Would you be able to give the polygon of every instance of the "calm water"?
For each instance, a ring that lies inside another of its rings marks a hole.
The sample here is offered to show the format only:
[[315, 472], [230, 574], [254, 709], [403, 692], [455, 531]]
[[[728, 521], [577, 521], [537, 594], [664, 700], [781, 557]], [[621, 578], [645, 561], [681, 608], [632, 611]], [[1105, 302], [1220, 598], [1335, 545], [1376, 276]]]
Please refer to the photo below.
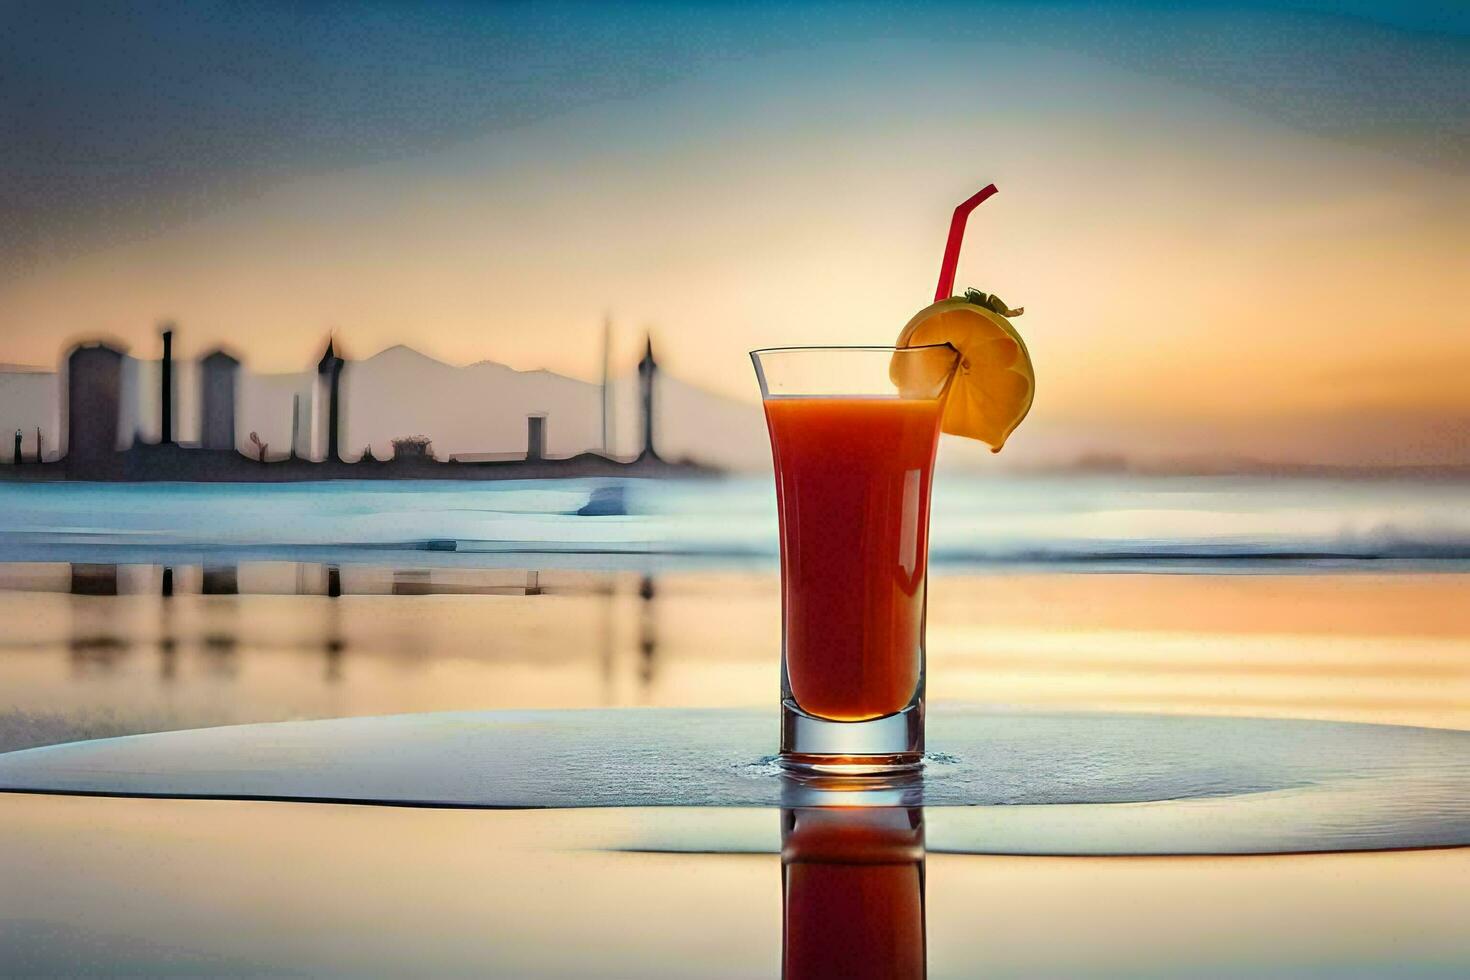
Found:
[[[185, 562], [203, 552], [241, 557], [399, 563], [393, 552], [439, 548], [426, 563], [466, 566], [518, 563], [514, 553], [537, 552], [543, 566], [646, 567], [675, 562], [720, 565], [773, 560], [777, 543], [773, 490], [767, 479], [736, 478], [701, 481], [517, 481], [476, 485], [414, 482], [269, 485], [0, 484], [0, 557], [15, 560]], [[1421, 565], [1470, 564], [1470, 486], [1462, 482], [1221, 477], [1203, 478], [1081, 475], [991, 478], [944, 474], [935, 483], [931, 555], [936, 564], [1138, 565], [1163, 563], [1199, 570], [1219, 570], [1226, 561], [1339, 563], [1356, 559], [1396, 560]], [[614, 512], [580, 516], [595, 493]]]

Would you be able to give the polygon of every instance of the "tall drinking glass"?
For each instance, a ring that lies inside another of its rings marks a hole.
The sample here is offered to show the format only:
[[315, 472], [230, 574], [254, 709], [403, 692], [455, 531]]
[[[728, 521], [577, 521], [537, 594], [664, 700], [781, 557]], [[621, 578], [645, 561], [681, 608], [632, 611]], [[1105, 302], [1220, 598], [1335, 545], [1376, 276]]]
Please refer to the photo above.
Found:
[[930, 492], [942, 410], [960, 356], [951, 346], [910, 347], [773, 348], [752, 352], [772, 444], [779, 514], [783, 616], [781, 764], [790, 769], [812, 773], [886, 773], [919, 766], [922, 758], [924, 722], [924, 637]]

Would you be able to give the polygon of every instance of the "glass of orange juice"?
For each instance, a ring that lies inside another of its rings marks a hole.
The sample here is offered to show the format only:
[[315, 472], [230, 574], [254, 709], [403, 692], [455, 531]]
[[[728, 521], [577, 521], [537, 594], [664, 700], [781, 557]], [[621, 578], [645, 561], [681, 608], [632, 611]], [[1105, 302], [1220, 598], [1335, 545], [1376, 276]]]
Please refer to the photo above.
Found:
[[924, 747], [924, 638], [930, 492], [943, 407], [960, 357], [952, 346], [941, 344], [915, 347], [813, 347], [758, 350], [751, 354], [759, 380], [773, 453], [779, 517], [783, 616], [780, 764], [789, 769], [814, 774], [891, 773], [920, 766]]

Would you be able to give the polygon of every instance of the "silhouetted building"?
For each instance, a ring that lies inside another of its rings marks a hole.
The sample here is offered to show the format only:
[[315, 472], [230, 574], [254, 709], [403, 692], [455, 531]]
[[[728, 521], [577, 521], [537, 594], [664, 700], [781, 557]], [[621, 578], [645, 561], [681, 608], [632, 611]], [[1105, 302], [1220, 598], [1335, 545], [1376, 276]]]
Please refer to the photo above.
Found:
[[646, 351], [638, 366], [643, 429], [643, 448], [640, 456], [657, 458], [654, 440], [654, 394], [657, 371], [657, 364], [654, 358], [650, 336], [646, 341]]
[[17, 465], [23, 463], [22, 448], [22, 430], [16, 429], [14, 436], [14, 446], [12, 462]]
[[339, 411], [340, 377], [345, 361], [335, 354], [333, 340], [330, 336], [328, 345], [318, 365], [319, 391], [327, 399], [326, 420], [326, 448], [324, 458], [328, 461], [335, 462], [339, 460]]
[[605, 455], [611, 455], [613, 442], [612, 416], [609, 407], [611, 360], [612, 324], [611, 316], [605, 316], [603, 326], [603, 339], [601, 355], [600, 416], [601, 424], [601, 452]]
[[[292, 396], [292, 412], [290, 436], [289, 458], [293, 460], [301, 455], [298, 446], [298, 439], [301, 432], [300, 397], [299, 393]], [[307, 440], [307, 455], [309, 456], [311, 448], [309, 434]]]
[[162, 339], [163, 351], [160, 366], [160, 436], [159, 440], [161, 444], [170, 444], [174, 443], [173, 409], [175, 390], [172, 369], [172, 343], [173, 331], [167, 323], [162, 330]]
[[239, 361], [224, 350], [216, 349], [200, 361], [201, 447], [207, 450], [233, 450], [237, 448], [235, 412], [237, 401], [236, 389]]
[[535, 414], [527, 417], [527, 460], [541, 460], [545, 458], [545, 425], [546, 419], [545, 415]]
[[122, 352], [104, 343], [76, 347], [69, 356], [67, 374], [66, 462], [68, 475], [79, 478], [106, 477], [121, 469], [118, 458], [119, 410], [122, 389]]
[[[64, 404], [57, 460], [33, 469], [0, 466], [0, 480], [48, 479], [58, 475], [80, 480], [291, 481], [352, 476], [365, 479], [480, 479], [591, 477], [632, 473], [640, 476], [693, 475], [710, 471], [694, 461], [667, 462], [659, 455], [655, 432], [656, 396], [660, 374], [649, 339], [638, 367], [643, 439], [634, 458], [616, 459], [594, 449], [568, 456], [549, 456], [548, 414], [528, 413], [524, 458], [513, 451], [479, 455], [459, 454], [441, 463], [426, 436], [395, 439], [392, 461], [376, 460], [369, 445], [355, 464], [341, 460], [343, 413], [341, 379], [346, 364], [330, 336], [309, 393], [310, 408], [296, 395], [292, 401], [292, 437], [287, 460], [278, 448], [273, 459], [256, 431], [242, 444], [236, 421], [243, 377], [239, 360], [224, 350], [212, 350], [199, 361], [199, 450], [176, 443], [175, 409], [178, 405], [171, 325], [164, 324], [160, 365], [159, 435], [157, 443], [138, 440], [133, 369], [122, 350], [96, 342], [73, 348], [62, 376]], [[609, 514], [624, 511], [622, 501], [609, 492], [600, 494], [578, 513]], [[12, 459], [24, 461], [23, 430], [18, 433]], [[297, 456], [297, 433], [308, 433], [310, 444]], [[35, 453], [39, 463], [42, 452], [42, 432], [37, 428]]]

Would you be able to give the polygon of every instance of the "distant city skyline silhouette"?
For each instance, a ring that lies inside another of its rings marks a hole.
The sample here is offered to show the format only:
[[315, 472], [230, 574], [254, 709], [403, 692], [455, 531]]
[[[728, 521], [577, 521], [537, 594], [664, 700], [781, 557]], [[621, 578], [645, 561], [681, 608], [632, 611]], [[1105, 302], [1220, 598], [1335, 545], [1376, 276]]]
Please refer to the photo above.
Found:
[[[94, 417], [99, 424], [84, 446], [93, 462], [76, 467], [105, 479], [328, 479], [451, 475], [445, 470], [411, 474], [412, 465], [439, 461], [477, 464], [452, 475], [485, 478], [575, 475], [564, 461], [587, 453], [622, 462], [641, 455], [652, 420], [661, 459], [716, 470], [759, 473], [770, 467], [769, 443], [759, 402], [728, 398], [684, 381], [659, 367], [650, 397], [643, 396], [645, 379], [635, 364], [606, 364], [613, 345], [611, 322], [603, 322], [603, 380], [594, 383], [543, 369], [522, 370], [488, 359], [453, 365], [400, 342], [361, 359], [346, 356], [339, 330], [322, 334], [322, 355], [297, 371], [257, 373], [228, 346], [215, 346], [190, 359], [136, 357], [119, 341], [93, 339], [71, 346], [60, 371], [0, 361], [0, 431], [13, 433], [0, 447], [1, 468], [0, 479], [44, 479], [64, 476], [69, 417]], [[1303, 423], [1294, 439], [1318, 434], [1321, 452], [1309, 458], [1252, 452], [1248, 427], [1212, 443], [1187, 438], [1194, 419], [1161, 418], [1148, 431], [1086, 427], [1069, 431], [1037, 424], [999, 458], [967, 440], [946, 438], [940, 451], [940, 470], [995, 473], [1036, 471], [1174, 473], [1405, 473], [1466, 475], [1470, 468], [1463, 452], [1446, 454], [1400, 438], [1401, 457], [1365, 463], [1337, 451], [1341, 420], [1325, 416]], [[158, 444], [275, 462], [321, 463], [329, 457], [328, 431], [336, 431], [341, 474], [321, 469], [199, 473], [186, 453], [167, 465], [148, 449]], [[117, 354], [117, 370], [106, 369], [73, 396], [66, 378], [74, 354], [86, 350], [80, 365], [108, 358], [107, 349]], [[1399, 416], [1388, 412], [1358, 424], [1364, 439], [1386, 446], [1398, 435]], [[157, 324], [160, 354], [178, 338], [189, 333], [171, 320]], [[1451, 441], [1464, 420], [1452, 415], [1441, 421], [1441, 436]], [[172, 395], [165, 439], [163, 366], [167, 363]], [[332, 427], [327, 389], [335, 375], [339, 421]], [[108, 430], [121, 457], [104, 462]], [[540, 462], [548, 465], [515, 473], [507, 464]], [[643, 359], [650, 355], [654, 339], [643, 331]], [[342, 365], [331, 371], [326, 346]]]
[[[340, 475], [371, 479], [469, 476], [489, 478], [636, 472], [647, 475], [698, 473], [723, 468], [676, 424], [668, 458], [660, 452], [665, 417], [689, 420], [712, 412], [758, 420], [758, 412], [663, 378], [649, 336], [634, 374], [619, 377], [607, 370], [602, 384], [594, 385], [542, 371], [518, 372], [486, 360], [458, 369], [399, 344], [359, 362], [340, 356], [337, 336], [329, 335], [314, 371], [255, 377], [229, 350], [214, 348], [195, 360], [176, 361], [172, 355], [176, 325], [166, 321], [159, 328], [163, 355], [157, 362], [133, 358], [121, 346], [104, 341], [83, 342], [67, 352], [62, 373], [12, 369], [5, 376], [28, 390], [0, 404], [7, 417], [37, 428], [31, 442], [19, 431], [10, 459], [73, 479], [319, 479]], [[751, 452], [765, 452], [763, 426], [749, 442]], [[49, 452], [36, 453], [48, 427], [53, 431]], [[728, 418], [711, 422], [718, 429], [730, 429]], [[674, 398], [667, 411], [661, 404], [666, 393]]]

